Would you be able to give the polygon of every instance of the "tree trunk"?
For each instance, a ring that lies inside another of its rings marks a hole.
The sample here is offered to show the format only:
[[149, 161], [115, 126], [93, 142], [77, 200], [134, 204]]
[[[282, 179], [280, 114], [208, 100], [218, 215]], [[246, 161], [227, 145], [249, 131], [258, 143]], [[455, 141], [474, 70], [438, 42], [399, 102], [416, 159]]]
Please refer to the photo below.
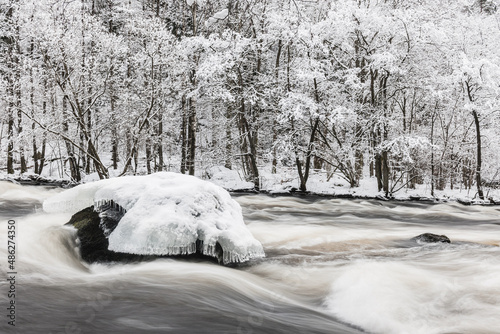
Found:
[[319, 120], [319, 116], [314, 122], [314, 124], [312, 128], [307, 150], [306, 155], [306, 160], [304, 168], [304, 173], [302, 178], [301, 179], [300, 190], [304, 192], [306, 191], [306, 184], [308, 180], [310, 170], [311, 160], [311, 156], [315, 139], [317, 128], [318, 130]]
[[146, 160], [146, 164], [147, 174], [151, 174], [152, 172], [151, 163], [152, 159], [151, 144], [151, 139], [148, 137], [146, 140], [145, 146]]
[[383, 188], [386, 197], [389, 196], [390, 189], [389, 188], [389, 168], [388, 153], [385, 149], [381, 154], [382, 160], [382, 170]]
[[185, 174], [187, 170], [187, 142], [188, 144], [187, 135], [187, 120], [188, 116], [187, 113], [186, 98], [187, 97], [183, 96], [181, 102], [182, 115], [181, 134], [180, 133], [181, 141], [181, 160], [180, 173]]
[[359, 182], [363, 175], [364, 159], [363, 152], [358, 148], [356, 148], [355, 151], [354, 176], [355, 176], [354, 180], [354, 184], [351, 184], [351, 187], [357, 187], [359, 186]]
[[196, 112], [193, 98], [189, 98], [188, 103], [189, 107], [188, 108], [189, 112], [188, 117], [188, 138], [187, 163], [188, 175], [195, 175], [195, 164], [196, 142]]
[[[68, 157], [67, 160], [69, 164], [71, 180], [75, 182], [81, 182], [81, 177], [80, 170], [76, 159], [74, 153], [74, 148], [71, 142], [67, 140], [64, 140], [65, 142]], [[62, 125], [63, 129], [63, 134], [68, 137], [69, 133], [69, 127], [67, 117], [67, 96], [63, 96], [62, 107], [63, 121]]]
[[434, 153], [434, 131], [435, 115], [435, 111], [432, 116], [431, 123], [431, 133], [430, 137], [431, 145], [431, 196], [434, 197], [435, 181], [435, 172]]
[[[36, 153], [36, 158], [38, 162], [38, 170], [34, 173], [41, 175], [44, 168], [45, 161], [46, 139], [46, 134], [44, 131], [42, 134], [42, 138], [41, 151]], [[47, 83], [45, 79], [43, 82], [44, 96], [43, 94], [42, 111], [43, 116], [44, 118], [47, 112], [47, 101], [48, 97], [47, 90]]]
[[232, 169], [232, 159], [231, 161], [232, 153], [232, 136], [230, 120], [231, 118], [231, 109], [229, 105], [228, 105], [226, 109], [226, 136], [225, 157], [225, 168]]
[[243, 113], [242, 117], [244, 128], [244, 132], [245, 130], [248, 140], [249, 151], [247, 154], [249, 165], [252, 176], [252, 181], [254, 185], [254, 189], [258, 191], [260, 188], [260, 184], [259, 173], [257, 165], [257, 158], [256, 141], [255, 134], [250, 127], [246, 118]]
[[[36, 127], [36, 123], [32, 120], [31, 130], [32, 128], [32, 146], [33, 154], [34, 172], [35, 174], [39, 174], [39, 166], [38, 151], [35, 132]], [[31, 114], [31, 117], [34, 118], [34, 99], [33, 78], [33, 74], [31, 68], [30, 71], [30, 81], [31, 85], [30, 94]]]
[[242, 163], [243, 174], [247, 177], [250, 172], [249, 162], [248, 159], [247, 155], [248, 149], [247, 139], [245, 126], [244, 124], [243, 117], [240, 110], [238, 117], [238, 126], [240, 142], [240, 159]]
[[[188, 107], [187, 130], [187, 157], [186, 161], [188, 174], [193, 176], [195, 173], [195, 165], [196, 143], [196, 110], [194, 97], [190, 96], [187, 101]], [[195, 1], [191, 7], [192, 23], [192, 32], [193, 36], [197, 36], [197, 24], [198, 26], [197, 13], [198, 5]], [[189, 72], [189, 77], [190, 87], [193, 91], [196, 87], [196, 70], [192, 68]]]
[[[92, 143], [97, 144], [97, 141], [94, 141], [92, 137], [92, 112], [90, 108], [87, 110], [86, 131], [88, 135], [87, 144], [88, 147], [89, 143], [90, 142], [94, 142]], [[85, 170], [87, 174], [91, 174], [91, 163], [92, 157], [90, 157], [87, 151], [86, 157], [86, 161]], [[89, 96], [92, 96], [92, 87], [90, 87], [89, 90]], [[88, 105], [90, 106], [91, 104], [91, 100], [89, 97]], [[84, 103], [83, 110], [85, 110], [85, 105]], [[89, 77], [89, 81], [90, 83], [90, 79]]]
[[9, 112], [8, 119], [8, 138], [7, 159], [7, 173], [10, 174], [14, 174], [14, 168], [13, 164], [14, 160], [14, 146], [13, 142], [14, 134], [14, 122], [12, 106], [10, 104], [8, 114]]
[[[13, 64], [13, 68], [15, 75], [14, 81], [17, 115], [17, 128], [18, 138], [21, 139], [23, 135], [22, 112], [22, 104], [21, 81], [21, 62], [20, 58], [21, 54], [21, 50], [19, 42], [19, 27], [16, 22], [16, 26], [15, 33], [16, 34], [15, 41], [15, 48], [16, 52], [13, 58], [14, 62]], [[26, 161], [24, 145], [24, 141], [20, 139], [19, 143], [20, 165], [20, 172], [23, 173], [27, 172], [27, 165]]]
[[[310, 169], [312, 152], [317, 130], [319, 125], [319, 117], [317, 117], [313, 123], [309, 140], [306, 153], [306, 157], [305, 161], [304, 172], [302, 172], [302, 168], [296, 150], [296, 161], [300, 180], [300, 184], [299, 188], [301, 192], [306, 192], [307, 189], [306, 184], [308, 180]], [[315, 101], [319, 106], [319, 94], [318, 90], [317, 81], [315, 77], [313, 82]]]
[[480, 125], [479, 118], [477, 113], [474, 109], [472, 112], [473, 116], [476, 130], [476, 143], [477, 147], [476, 170], [475, 174], [477, 190], [479, 198], [484, 201], [484, 196], [482, 186], [481, 171], [482, 165], [481, 142]]
[[[479, 117], [477, 111], [473, 109], [471, 114], [473, 115], [476, 132], [476, 166], [475, 175], [477, 190], [478, 195], [481, 200], [484, 200], [484, 196], [482, 186], [481, 172], [482, 166], [481, 141], [480, 124]], [[471, 102], [475, 102], [474, 92], [473, 94], [474, 89], [474, 85], [468, 79], [465, 83], [469, 100]]]
[[100, 179], [104, 179], [109, 178], [109, 175], [107, 169], [102, 162], [99, 157], [97, 150], [94, 145], [94, 144], [90, 139], [88, 142], [88, 149], [87, 151], [89, 156], [92, 157], [93, 163], [94, 161], [94, 166], [98, 174]]
[[162, 114], [158, 112], [158, 118], [157, 145], [158, 163], [157, 167], [157, 171], [163, 171], [164, 162], [163, 153], [163, 123]]
[[379, 191], [383, 190], [383, 184], [382, 180], [383, 176], [382, 175], [382, 158], [380, 153], [376, 153], [375, 158], [374, 167], [375, 171], [375, 175], [377, 180], [378, 191]]
[[[278, 126], [277, 117], [277, 110], [273, 110], [273, 124], [272, 128], [273, 136], [272, 162], [272, 166], [271, 173], [276, 175], [277, 169], [277, 157], [276, 146], [278, 135]], [[275, 73], [276, 87], [279, 87], [279, 73], [280, 61], [282, 49], [282, 41], [281, 38], [278, 42], [278, 47], [275, 64]], [[276, 109], [279, 107], [276, 105]]]
[[115, 101], [114, 96], [112, 91], [110, 99], [111, 113], [112, 126], [111, 133], [111, 143], [112, 149], [111, 147], [112, 161], [113, 169], [116, 170], [118, 169], [118, 137], [116, 121], [115, 112]]

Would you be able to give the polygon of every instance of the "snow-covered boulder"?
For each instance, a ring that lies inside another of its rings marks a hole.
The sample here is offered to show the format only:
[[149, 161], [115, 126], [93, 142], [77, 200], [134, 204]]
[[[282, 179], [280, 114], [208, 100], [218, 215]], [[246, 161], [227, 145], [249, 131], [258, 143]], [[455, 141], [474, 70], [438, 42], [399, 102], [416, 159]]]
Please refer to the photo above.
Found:
[[[220, 187], [192, 176], [168, 172], [163, 172], [144, 176], [130, 176], [103, 180], [81, 185], [62, 192], [44, 201], [43, 207], [46, 212], [77, 212], [93, 205], [97, 212], [112, 206], [124, 212], [123, 216], [113, 231], [103, 231], [108, 237], [110, 251], [144, 255], [184, 255], [196, 253], [197, 249], [204, 255], [217, 257], [217, 243], [222, 248], [223, 254], [222, 262], [226, 264], [246, 261], [264, 256], [262, 245], [252, 235], [245, 225], [239, 204], [231, 198], [230, 194]], [[101, 225], [104, 230], [107, 226]]]

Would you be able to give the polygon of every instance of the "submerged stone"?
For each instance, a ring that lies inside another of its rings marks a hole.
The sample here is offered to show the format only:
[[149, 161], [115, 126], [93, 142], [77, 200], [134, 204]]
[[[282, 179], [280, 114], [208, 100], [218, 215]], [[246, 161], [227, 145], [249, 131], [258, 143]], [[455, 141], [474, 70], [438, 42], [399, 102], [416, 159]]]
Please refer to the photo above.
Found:
[[443, 235], [438, 235], [430, 233], [425, 233], [412, 238], [411, 240], [421, 243], [440, 243], [438, 242], [445, 243], [451, 243], [450, 239], [447, 236]]

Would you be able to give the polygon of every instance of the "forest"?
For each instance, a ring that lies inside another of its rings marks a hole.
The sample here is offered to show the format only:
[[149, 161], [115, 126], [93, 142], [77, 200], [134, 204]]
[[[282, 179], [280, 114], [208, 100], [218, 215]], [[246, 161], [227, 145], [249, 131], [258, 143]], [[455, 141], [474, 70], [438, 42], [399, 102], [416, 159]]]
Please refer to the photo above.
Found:
[[498, 187], [500, 177], [500, 18], [497, 0], [0, 0], [0, 174], [49, 173], [78, 182], [94, 172], [100, 178], [169, 170], [192, 175], [202, 175], [210, 167], [219, 166], [238, 171], [259, 190], [263, 173], [279, 174], [284, 170], [294, 170], [299, 191], [307, 191], [309, 176], [315, 171], [338, 175], [354, 188], [366, 178], [374, 178], [379, 191], [389, 196], [400, 190], [425, 184], [433, 191], [458, 188], [470, 189], [483, 200], [485, 187]]

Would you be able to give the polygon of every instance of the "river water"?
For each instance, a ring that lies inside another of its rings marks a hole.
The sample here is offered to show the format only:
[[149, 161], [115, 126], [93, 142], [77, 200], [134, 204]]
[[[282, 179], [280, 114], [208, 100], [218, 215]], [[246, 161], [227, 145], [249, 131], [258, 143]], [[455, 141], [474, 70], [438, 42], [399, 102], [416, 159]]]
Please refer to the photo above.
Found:
[[[284, 197], [256, 195], [234, 197], [242, 207], [247, 226], [265, 248], [266, 258], [233, 269], [209, 263], [164, 259], [132, 264], [84, 264], [79, 259], [73, 230], [63, 226], [70, 218], [70, 214], [46, 214], [40, 210], [42, 200], [61, 190], [16, 185], [0, 181], [0, 262], [2, 279], [0, 285], [1, 333], [381, 333], [385, 334], [426, 333], [500, 333], [500, 207], [463, 206], [455, 203], [435, 204], [383, 202], [372, 200], [354, 200]], [[8, 219], [15, 221], [16, 234], [15, 291], [15, 327], [8, 324], [11, 282], [8, 281]], [[452, 244], [420, 244], [409, 239], [424, 232], [448, 235]]]

